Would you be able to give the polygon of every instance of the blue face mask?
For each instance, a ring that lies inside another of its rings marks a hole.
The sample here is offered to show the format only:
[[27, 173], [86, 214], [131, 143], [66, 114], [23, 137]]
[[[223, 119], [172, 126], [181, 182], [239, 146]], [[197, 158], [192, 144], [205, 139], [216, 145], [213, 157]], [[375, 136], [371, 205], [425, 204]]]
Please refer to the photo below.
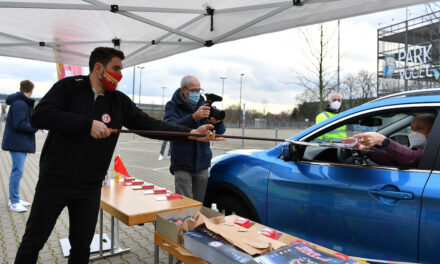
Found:
[[188, 100], [195, 105], [197, 104], [200, 98], [200, 93], [196, 92], [190, 92], [189, 95]]

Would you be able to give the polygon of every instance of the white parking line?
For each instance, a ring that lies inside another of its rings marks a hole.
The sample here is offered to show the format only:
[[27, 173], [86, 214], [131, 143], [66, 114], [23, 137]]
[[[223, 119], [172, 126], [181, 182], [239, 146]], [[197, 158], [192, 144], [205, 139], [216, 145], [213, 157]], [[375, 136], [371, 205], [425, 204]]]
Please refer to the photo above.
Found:
[[128, 148], [119, 148], [119, 150], [123, 150], [132, 151], [145, 152], [156, 153], [159, 151], [155, 150], [157, 151], [149, 150], [138, 149]]
[[156, 168], [154, 169], [147, 167], [132, 166], [130, 166], [132, 165], [128, 166], [126, 167], [128, 167], [136, 169], [144, 170], [159, 171], [164, 169], [162, 168]]
[[240, 146], [234, 147], [215, 147], [211, 146], [211, 149], [220, 149], [231, 150], [235, 149], [240, 148]]
[[157, 171], [168, 170], [169, 168], [169, 166], [165, 167], [152, 169], [153, 171]]

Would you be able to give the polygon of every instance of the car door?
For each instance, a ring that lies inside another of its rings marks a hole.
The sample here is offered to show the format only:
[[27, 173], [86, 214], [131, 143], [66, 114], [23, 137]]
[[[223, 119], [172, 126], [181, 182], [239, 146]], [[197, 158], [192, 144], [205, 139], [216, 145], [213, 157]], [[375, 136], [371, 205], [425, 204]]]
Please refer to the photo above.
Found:
[[[422, 197], [422, 204], [420, 225], [419, 246], [419, 258], [418, 262], [423, 263], [439, 263], [439, 254], [437, 251], [440, 247], [440, 133], [431, 133], [433, 137], [430, 143], [429, 148], [424, 151], [434, 157], [428, 160], [432, 163], [426, 166], [432, 166], [433, 168]], [[440, 131], [440, 116], [438, 115], [432, 131]]]
[[[281, 158], [275, 161], [269, 175], [267, 204], [268, 212], [268, 225], [307, 240], [350, 255], [375, 259], [399, 260], [417, 262], [418, 246], [418, 233], [422, 193], [431, 171], [425, 168], [402, 169], [389, 166], [346, 164], [339, 162], [335, 157], [336, 151], [324, 149], [319, 153], [321, 157], [316, 160], [308, 160], [301, 158], [297, 161], [285, 161]], [[393, 106], [392, 111], [417, 111], [429, 110], [420, 106]], [[369, 116], [386, 116], [390, 109], [386, 107], [367, 111]], [[352, 118], [362, 118], [366, 113], [354, 113]], [[338, 127], [347, 123], [335, 121], [332, 127]], [[307, 152], [312, 147], [306, 147], [303, 158]], [[327, 160], [323, 160], [321, 156], [328, 156]]]

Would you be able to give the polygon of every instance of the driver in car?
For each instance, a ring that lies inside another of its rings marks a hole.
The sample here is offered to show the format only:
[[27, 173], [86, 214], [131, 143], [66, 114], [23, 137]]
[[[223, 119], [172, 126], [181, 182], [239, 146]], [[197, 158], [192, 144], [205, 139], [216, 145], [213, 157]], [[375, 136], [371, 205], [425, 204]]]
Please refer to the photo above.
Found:
[[357, 144], [353, 147], [360, 150], [366, 154], [368, 158], [381, 165], [407, 167], [416, 167], [420, 160], [426, 141], [431, 130], [435, 119], [435, 116], [431, 114], [419, 114], [412, 119], [411, 126], [411, 132], [408, 136], [410, 147], [402, 145], [377, 132], [367, 132], [355, 135], [352, 137], [342, 139], [342, 143], [350, 144], [357, 141]]

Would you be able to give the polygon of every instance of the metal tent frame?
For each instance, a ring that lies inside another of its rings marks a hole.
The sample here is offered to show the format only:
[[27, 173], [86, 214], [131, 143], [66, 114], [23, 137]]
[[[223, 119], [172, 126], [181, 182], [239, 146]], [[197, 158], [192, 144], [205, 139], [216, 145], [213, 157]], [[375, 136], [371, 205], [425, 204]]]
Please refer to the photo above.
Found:
[[[101, 0], [68, 0], [64, 1], [46, 0], [26, 0], [21, 1], [0, 1], [0, 55], [71, 64], [86, 65], [91, 51], [97, 46], [120, 46], [126, 55], [125, 66], [130, 66], [158, 59], [179, 53], [203, 47], [207, 47], [224, 42], [281, 30], [400, 7], [428, 2], [428, 0], [389, 0], [385, 1], [371, 0], [293, 0], [287, 1], [255, 0], [224, 0], [220, 1], [208, 0], [164, 0], [160, 1], [148, 0]], [[93, 21], [103, 21], [103, 23], [93, 23]], [[78, 28], [82, 30], [72, 30]]]

